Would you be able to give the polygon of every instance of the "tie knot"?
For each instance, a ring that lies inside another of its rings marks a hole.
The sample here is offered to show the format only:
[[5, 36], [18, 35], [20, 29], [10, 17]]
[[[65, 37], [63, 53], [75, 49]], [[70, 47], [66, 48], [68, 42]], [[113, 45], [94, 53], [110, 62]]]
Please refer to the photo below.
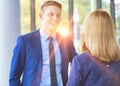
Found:
[[50, 36], [49, 39], [51, 42], [53, 39], [53, 37]]

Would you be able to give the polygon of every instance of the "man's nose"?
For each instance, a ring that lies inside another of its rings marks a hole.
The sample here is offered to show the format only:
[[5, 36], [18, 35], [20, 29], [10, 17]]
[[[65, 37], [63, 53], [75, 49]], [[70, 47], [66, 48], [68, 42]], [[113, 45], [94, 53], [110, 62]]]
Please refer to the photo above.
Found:
[[56, 15], [54, 15], [53, 18], [55, 20], [59, 20], [59, 17]]

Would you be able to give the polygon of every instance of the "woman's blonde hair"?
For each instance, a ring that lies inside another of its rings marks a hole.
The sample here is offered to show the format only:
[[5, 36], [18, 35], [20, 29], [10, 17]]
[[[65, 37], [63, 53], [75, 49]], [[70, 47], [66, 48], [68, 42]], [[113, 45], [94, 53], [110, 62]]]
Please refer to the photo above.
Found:
[[84, 21], [81, 29], [81, 34], [80, 32], [81, 36], [80, 35], [81, 39], [81, 48], [83, 52], [87, 50], [89, 50], [93, 56], [94, 56], [100, 60], [107, 62], [109, 62], [116, 61], [120, 59], [120, 50], [119, 46], [117, 42], [115, 31], [114, 23], [112, 21], [111, 17], [106, 11], [102, 10], [98, 9], [100, 10], [96, 10], [91, 13], [87, 16], [86, 17]]

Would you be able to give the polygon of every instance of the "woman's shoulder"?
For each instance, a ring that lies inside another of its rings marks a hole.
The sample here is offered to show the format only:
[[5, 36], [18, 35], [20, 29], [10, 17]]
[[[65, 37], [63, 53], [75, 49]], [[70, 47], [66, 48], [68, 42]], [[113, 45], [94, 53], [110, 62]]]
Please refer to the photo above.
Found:
[[84, 52], [80, 54], [79, 54], [76, 56], [74, 57], [77, 59], [88, 59], [90, 57], [90, 53], [91, 52], [87, 51], [85, 52]]
[[74, 57], [73, 60], [77, 60], [75, 61], [81, 64], [86, 64], [87, 63], [88, 64], [92, 62], [93, 62], [93, 58], [90, 53], [91, 52], [88, 51], [84, 52]]

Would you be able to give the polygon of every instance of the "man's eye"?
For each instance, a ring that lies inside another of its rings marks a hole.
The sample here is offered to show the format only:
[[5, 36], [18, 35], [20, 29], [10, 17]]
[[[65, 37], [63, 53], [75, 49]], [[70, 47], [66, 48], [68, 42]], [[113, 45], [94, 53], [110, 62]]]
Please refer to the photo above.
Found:
[[51, 16], [55, 15], [52, 13], [47, 14], [50, 16]]
[[50, 13], [47, 15], [50, 17], [56, 16], [58, 19], [61, 15], [60, 14]]

